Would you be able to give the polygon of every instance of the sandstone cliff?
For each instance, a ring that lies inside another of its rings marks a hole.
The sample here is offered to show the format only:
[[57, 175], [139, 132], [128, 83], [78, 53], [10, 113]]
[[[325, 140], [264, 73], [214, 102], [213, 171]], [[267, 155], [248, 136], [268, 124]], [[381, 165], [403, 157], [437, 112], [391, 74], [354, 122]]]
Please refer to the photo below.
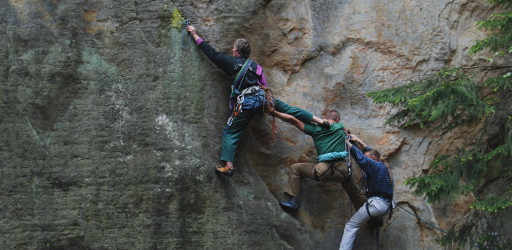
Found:
[[[215, 175], [212, 168], [220, 152], [220, 139], [227, 115], [228, 79], [194, 45], [182, 50], [179, 16], [187, 17], [197, 28], [200, 35], [222, 51], [229, 53], [233, 40], [246, 36], [253, 47], [252, 58], [264, 67], [267, 80], [276, 95], [288, 103], [308, 109], [319, 116], [328, 109], [340, 110], [345, 124], [376, 148], [384, 152], [394, 169], [396, 202], [436, 225], [447, 228], [461, 215], [463, 207], [444, 204], [433, 207], [402, 184], [405, 179], [419, 175], [436, 155], [449, 151], [448, 146], [459, 144], [466, 134], [475, 132], [479, 127], [473, 124], [461, 131], [445, 134], [430, 130], [404, 129], [382, 125], [393, 111], [389, 106], [373, 104], [365, 93], [406, 83], [427, 73], [449, 66], [475, 65], [483, 56], [467, 56], [467, 49], [480, 34], [473, 25], [493, 11], [483, 1], [469, 0], [413, 1], [246, 0], [242, 1], [96, 0], [44, 1], [11, 0], [0, 2], [0, 132], [0, 227], [1, 249], [337, 249], [346, 222], [354, 212], [340, 184], [326, 184], [309, 181], [303, 183], [302, 209], [294, 216], [284, 213], [278, 205], [287, 175], [287, 167], [293, 163], [316, 159], [312, 140], [279, 120], [277, 139], [273, 144], [269, 117], [258, 117], [244, 136], [237, 155], [235, 176], [229, 179]], [[437, 249], [438, 231], [420, 222], [400, 209], [396, 209], [394, 217], [386, 224], [381, 235], [381, 247], [385, 249]], [[374, 233], [363, 228], [356, 241], [356, 249], [374, 249]]]

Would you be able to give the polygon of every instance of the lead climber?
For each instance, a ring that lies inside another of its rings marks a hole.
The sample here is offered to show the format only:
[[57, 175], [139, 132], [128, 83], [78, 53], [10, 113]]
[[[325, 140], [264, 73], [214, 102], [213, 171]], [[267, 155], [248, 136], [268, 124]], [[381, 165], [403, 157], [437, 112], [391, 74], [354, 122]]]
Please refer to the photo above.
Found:
[[[223, 132], [222, 141], [221, 158], [219, 164], [215, 166], [215, 171], [228, 176], [232, 176], [234, 168], [233, 162], [238, 142], [243, 132], [255, 114], [262, 110], [262, 106], [266, 104], [264, 89], [268, 88], [263, 72], [263, 68], [258, 64], [249, 58], [251, 47], [248, 41], [244, 38], [240, 38], [235, 41], [231, 50], [232, 57], [217, 51], [199, 36], [195, 27], [190, 25], [186, 28], [191, 34], [197, 45], [212, 62], [229, 76], [232, 81], [231, 88], [231, 93], [229, 102], [230, 116]], [[271, 102], [274, 109], [294, 116], [307, 123], [314, 122], [327, 126], [329, 125], [327, 122], [302, 109], [288, 105], [280, 100], [276, 100]]]
[[[391, 215], [393, 207], [393, 181], [389, 167], [381, 160], [380, 153], [376, 150], [371, 148], [355, 135], [349, 133], [350, 140], [346, 141], [351, 154], [354, 159], [367, 176], [367, 190], [366, 194], [368, 200], [351, 218], [346, 224], [340, 245], [340, 250], [351, 250], [357, 233], [357, 232], [362, 225], [372, 219], [380, 218], [388, 213]], [[351, 141], [360, 145], [363, 149], [364, 153], [356, 147], [352, 145]]]
[[345, 158], [349, 155], [345, 150], [345, 140], [346, 134], [344, 125], [340, 121], [340, 115], [338, 111], [334, 110], [329, 110], [326, 116], [330, 125], [329, 129], [318, 125], [309, 123], [305, 123], [290, 115], [275, 111], [270, 113], [286, 122], [295, 126], [301, 131], [309, 135], [313, 138], [318, 157], [319, 162], [309, 163], [299, 163], [293, 164], [290, 168], [288, 179], [283, 193], [290, 197], [289, 201], [279, 201], [280, 206], [289, 211], [295, 211], [300, 207], [299, 202], [301, 179], [304, 178], [325, 182], [339, 182], [345, 190], [350, 198], [353, 206], [357, 210], [366, 202], [366, 198], [353, 177], [352, 178], [350, 168], [345, 162]]

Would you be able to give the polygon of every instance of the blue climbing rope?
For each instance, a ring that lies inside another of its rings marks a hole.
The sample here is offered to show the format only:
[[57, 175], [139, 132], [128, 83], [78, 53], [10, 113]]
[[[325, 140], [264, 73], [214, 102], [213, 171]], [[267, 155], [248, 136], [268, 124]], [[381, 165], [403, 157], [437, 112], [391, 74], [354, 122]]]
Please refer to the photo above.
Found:
[[418, 219], [428, 225], [446, 234], [448, 233], [448, 232], [439, 228], [427, 221], [421, 218], [415, 214], [414, 214], [401, 206], [399, 204], [395, 203], [395, 205], [401, 208], [405, 211]]
[[[181, 45], [184, 50], [189, 48], [191, 43], [191, 39], [192, 35], [188, 33], [187, 28], [190, 24], [189, 20], [185, 19], [181, 24], [182, 24], [181, 33]], [[185, 41], [188, 34], [188, 42], [187, 41], [185, 45]]]

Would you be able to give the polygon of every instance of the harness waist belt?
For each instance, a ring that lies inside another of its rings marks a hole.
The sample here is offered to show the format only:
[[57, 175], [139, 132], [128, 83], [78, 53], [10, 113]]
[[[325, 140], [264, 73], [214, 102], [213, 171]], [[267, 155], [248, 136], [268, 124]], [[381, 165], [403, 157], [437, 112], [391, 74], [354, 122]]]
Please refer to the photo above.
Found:
[[386, 194], [378, 193], [366, 193], [366, 195], [368, 198], [375, 197], [379, 197], [390, 203], [392, 202], [393, 198], [392, 196]]
[[319, 162], [325, 162], [337, 160], [342, 160], [347, 158], [348, 156], [348, 152], [344, 151], [340, 152], [332, 152], [323, 154], [318, 156], [317, 158]]

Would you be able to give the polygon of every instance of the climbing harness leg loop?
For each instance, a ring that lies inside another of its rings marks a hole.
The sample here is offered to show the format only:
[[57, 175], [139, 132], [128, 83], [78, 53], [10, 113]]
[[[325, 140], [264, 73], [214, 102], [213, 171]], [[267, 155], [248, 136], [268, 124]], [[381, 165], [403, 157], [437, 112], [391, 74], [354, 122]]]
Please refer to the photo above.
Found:
[[233, 119], [238, 116], [243, 112], [243, 103], [245, 99], [245, 95], [248, 95], [253, 94], [260, 90], [260, 86], [253, 86], [242, 90], [242, 91], [236, 98], [236, 104], [233, 108], [233, 110], [230, 117], [228, 119], [228, 123], [227, 121], [228, 126], [231, 126]]
[[383, 216], [387, 213], [389, 212], [389, 217], [390, 219], [393, 211], [393, 201], [386, 198], [378, 196], [372, 196], [368, 198], [377, 198], [389, 203], [389, 205], [386, 211], [380, 215], [378, 216], [373, 216], [370, 212], [369, 206], [369, 202], [367, 201], [365, 205], [366, 210], [368, 215], [371, 218], [368, 222], [369, 226], [376, 229], [376, 247], [378, 250], [379, 241], [379, 237], [380, 229], [383, 225]]

